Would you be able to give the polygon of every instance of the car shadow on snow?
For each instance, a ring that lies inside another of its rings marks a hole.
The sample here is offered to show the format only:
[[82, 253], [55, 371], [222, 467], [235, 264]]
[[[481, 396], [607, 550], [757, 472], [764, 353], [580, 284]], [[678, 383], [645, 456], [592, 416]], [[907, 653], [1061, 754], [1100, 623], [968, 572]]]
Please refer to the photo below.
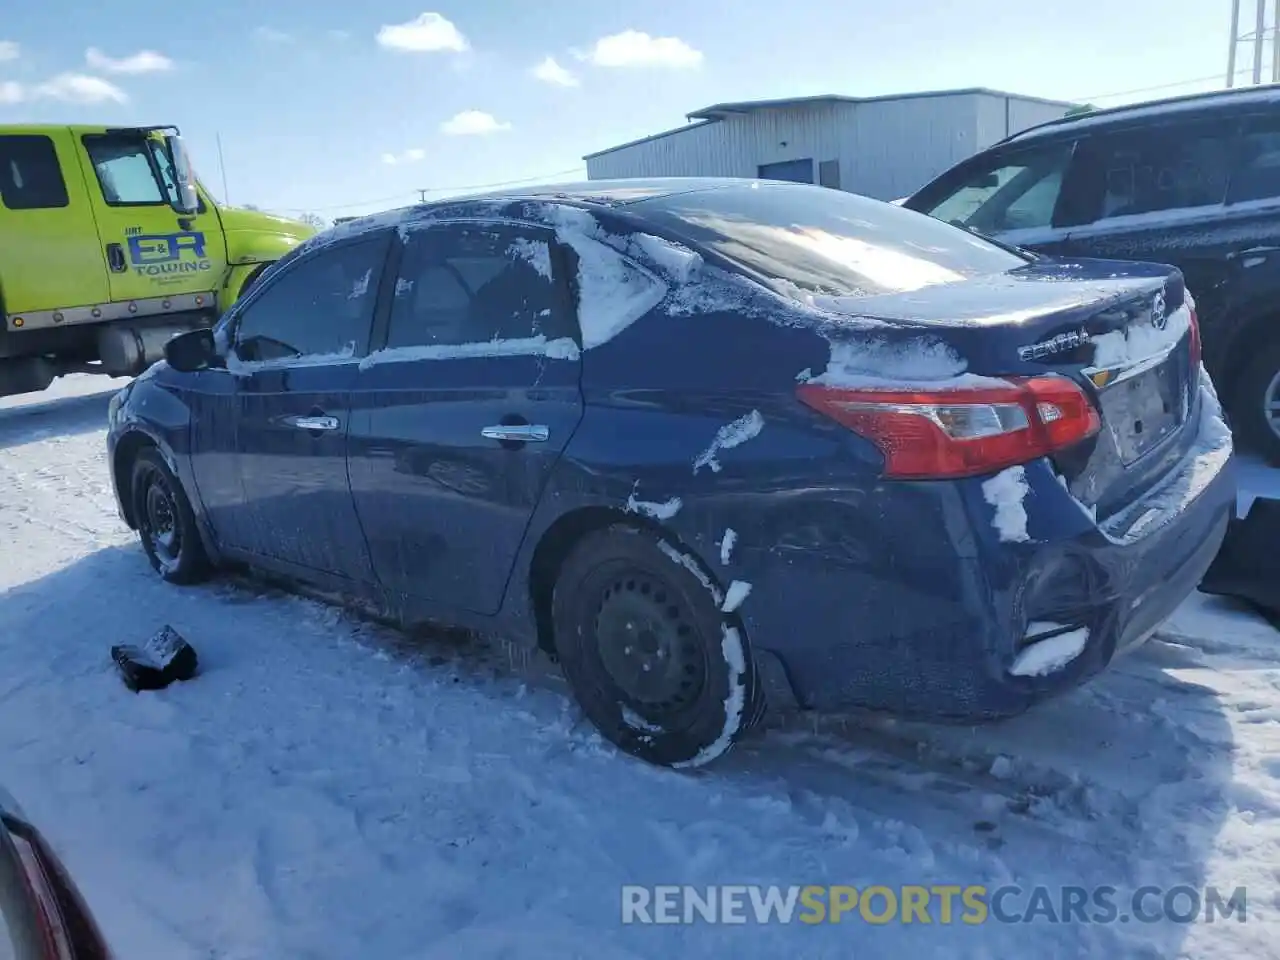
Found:
[[120, 387], [112, 386], [99, 393], [54, 398], [0, 407], [0, 449], [8, 449], [53, 436], [74, 436], [96, 429], [105, 429], [108, 403]]
[[[1195, 659], [1195, 653], [1155, 640], [1087, 687], [1013, 720], [986, 727], [946, 727], [837, 716], [779, 718], [718, 764], [690, 776], [740, 795], [789, 798], [785, 816], [885, 847], [897, 844], [914, 858], [912, 884], [990, 883], [991, 870], [967, 877], [932, 875], [933, 850], [970, 846], [1025, 893], [1006, 902], [1009, 911], [1025, 910], [1030, 887], [1044, 883], [1058, 899], [1063, 884], [1085, 888], [1202, 887], [1219, 830], [1231, 806], [1244, 806], [1243, 789], [1233, 783], [1233, 736], [1217, 692], [1165, 670]], [[272, 646], [262, 624], [299, 615], [298, 599], [278, 587], [230, 575], [200, 588], [180, 589], [157, 583], [138, 548], [131, 546], [102, 548], [40, 579], [11, 588], [0, 602], [0, 615], [9, 637], [0, 704], [34, 679], [93, 689], [87, 699], [72, 690], [67, 700], [112, 711], [116, 697], [133, 697], [110, 676], [109, 645], [138, 642], [172, 622], [198, 649], [203, 675], [292, 669], [273, 652], [256, 655], [239, 642], [229, 645], [226, 623], [209, 630], [210, 600], [233, 622], [239, 608], [250, 611], [252, 641]], [[507, 677], [567, 697], [563, 682], [543, 658], [513, 654], [502, 645], [451, 631], [404, 633], [384, 628], [352, 613], [319, 607], [301, 613], [433, 682], [473, 683], [482, 690], [491, 679]], [[1139, 957], [1180, 955], [1189, 924], [1159, 923], [1045, 925], [1045, 936], [1058, 947]], [[1025, 944], [1026, 926], [1014, 923], [984, 928], [996, 943]], [[75, 723], [93, 722], [61, 706], [56, 735], [75, 739]], [[869, 877], [817, 877], [824, 882], [874, 884], [888, 881]], [[902, 943], [881, 954], [872, 937], [865, 956], [895, 956]], [[106, 584], [118, 602], [103, 604]], [[202, 629], [223, 639], [205, 644]], [[619, 755], [605, 762], [633, 762]]]

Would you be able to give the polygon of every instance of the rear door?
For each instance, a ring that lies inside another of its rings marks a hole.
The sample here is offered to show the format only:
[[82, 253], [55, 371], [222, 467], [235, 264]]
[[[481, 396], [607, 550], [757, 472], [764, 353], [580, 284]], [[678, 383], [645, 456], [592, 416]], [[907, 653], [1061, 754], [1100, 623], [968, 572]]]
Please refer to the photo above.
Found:
[[137, 315], [161, 314], [176, 309], [203, 307], [212, 304], [211, 298], [197, 304], [194, 297], [216, 294], [227, 265], [226, 242], [216, 213], [202, 199], [197, 214], [182, 216], [170, 207], [173, 176], [161, 142], [138, 131], [122, 131], [82, 136], [86, 164], [85, 179], [95, 196], [98, 231], [103, 258], [108, 264], [111, 300], [137, 302]]
[[1198, 314], [1209, 322], [1222, 311], [1230, 277], [1238, 270], [1233, 254], [1245, 238], [1223, 208], [1235, 159], [1240, 120], [1229, 116], [1105, 130], [1080, 140], [1066, 200], [1078, 214], [1064, 248], [1066, 255], [1172, 264], [1180, 269], [1197, 303]]
[[1065, 213], [1060, 207], [1063, 185], [1074, 151], [1074, 139], [1057, 139], [993, 149], [960, 164], [904, 202], [903, 206], [963, 228], [974, 230], [1008, 243], [1048, 254], [1059, 252], [1068, 237], [1063, 222]]
[[56, 326], [55, 311], [62, 314], [61, 323], [81, 319], [73, 308], [82, 308], [83, 320], [91, 319], [91, 308], [109, 299], [106, 264], [96, 234], [90, 198], [79, 172], [74, 140], [66, 130], [48, 134], [0, 135], [0, 293], [10, 329], [15, 329], [14, 319], [21, 318], [21, 330]]
[[234, 318], [231, 366], [236, 378], [236, 446], [244, 498], [235, 527], [244, 539], [243, 547], [266, 561], [294, 572], [316, 571], [363, 583], [373, 582], [369, 558], [351, 498], [346, 469], [346, 438], [352, 390], [361, 358], [367, 350], [380, 280], [391, 235], [385, 230], [321, 248], [293, 262], [252, 295]]
[[548, 478], [581, 417], [580, 364], [570, 289], [552, 233], [544, 228], [514, 223], [458, 222], [411, 233], [405, 245], [386, 329], [374, 339], [385, 348], [371, 355], [356, 375], [348, 448], [352, 493], [380, 582], [392, 592], [418, 600], [490, 615], [498, 611], [524, 532]]

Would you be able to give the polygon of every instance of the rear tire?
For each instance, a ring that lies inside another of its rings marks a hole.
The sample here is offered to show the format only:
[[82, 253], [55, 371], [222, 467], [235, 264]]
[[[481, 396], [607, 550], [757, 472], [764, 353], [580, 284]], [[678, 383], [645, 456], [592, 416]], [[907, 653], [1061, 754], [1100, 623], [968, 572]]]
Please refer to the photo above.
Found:
[[191, 505], [181, 485], [156, 448], [145, 448], [135, 458], [131, 473], [131, 494], [133, 514], [143, 548], [151, 565], [165, 581], [176, 584], [193, 584], [208, 578], [213, 569], [202, 542]]
[[1261, 343], [1244, 366], [1234, 397], [1233, 421], [1245, 448], [1262, 456], [1273, 465], [1280, 466], [1280, 339]]
[[552, 601], [556, 647], [564, 673], [583, 712], [605, 738], [626, 752], [657, 766], [699, 767], [723, 756], [748, 729], [756, 712], [756, 676], [744, 635], [719, 608], [721, 599], [695, 563], [652, 532], [618, 524], [587, 535], [575, 548], [560, 570]]

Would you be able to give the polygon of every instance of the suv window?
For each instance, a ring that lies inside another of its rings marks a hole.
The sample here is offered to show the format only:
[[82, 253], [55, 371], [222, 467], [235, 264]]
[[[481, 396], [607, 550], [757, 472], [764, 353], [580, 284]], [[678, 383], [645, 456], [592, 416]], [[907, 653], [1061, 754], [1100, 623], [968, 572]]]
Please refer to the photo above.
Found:
[[994, 234], [1013, 230], [1051, 227], [1064, 176], [1072, 151], [1072, 142], [1059, 142], [993, 156], [988, 161], [966, 169], [963, 177], [944, 198], [923, 212], [946, 222]]
[[157, 205], [167, 203], [156, 175], [147, 141], [143, 137], [85, 136], [83, 141], [95, 170], [105, 201], [108, 205]]
[[1148, 125], [1136, 128], [1098, 134], [1081, 143], [1082, 172], [1079, 186], [1089, 198], [1087, 205], [1095, 220], [1203, 207], [1223, 204], [1233, 163], [1234, 125], [1222, 122]]
[[555, 338], [556, 289], [553, 283], [550, 233], [533, 228], [505, 225], [469, 224], [442, 226], [412, 233], [403, 257], [390, 316], [386, 347], [463, 345], [546, 336]]
[[66, 186], [54, 146], [50, 138], [44, 136], [16, 135], [12, 136], [0, 136], [0, 202], [10, 210], [42, 209], [66, 207], [69, 202]]
[[250, 362], [287, 360], [299, 357], [336, 357], [357, 355], [367, 347], [381, 271], [388, 242], [386, 234], [322, 249], [297, 259], [247, 303], [235, 321], [236, 356]]
[[1280, 122], [1269, 118], [1260, 118], [1249, 127], [1241, 140], [1237, 153], [1238, 167], [1232, 177], [1227, 199], [1227, 203], [1280, 198]]

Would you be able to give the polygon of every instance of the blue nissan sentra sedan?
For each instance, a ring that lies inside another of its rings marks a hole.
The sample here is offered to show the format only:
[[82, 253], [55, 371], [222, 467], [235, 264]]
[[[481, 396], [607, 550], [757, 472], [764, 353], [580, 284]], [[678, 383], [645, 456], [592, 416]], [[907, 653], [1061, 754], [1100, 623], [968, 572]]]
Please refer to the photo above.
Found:
[[585, 183], [428, 204], [351, 221], [314, 237], [274, 265], [216, 327], [169, 340], [165, 356], [110, 403], [109, 463], [121, 513], [163, 579], [189, 584], [233, 562], [305, 583], [408, 624], [443, 621], [498, 632], [556, 656], [585, 714], [617, 746], [655, 764], [696, 767], [721, 755], [760, 718], [767, 701], [817, 709], [857, 706], [915, 718], [972, 722], [1008, 717], [1090, 678], [1155, 630], [1199, 581], [1221, 542], [1233, 498], [1231, 437], [1201, 360], [1195, 306], [1178, 270], [1157, 264], [1044, 259], [889, 204], [823, 188], [763, 181], [675, 179]]

